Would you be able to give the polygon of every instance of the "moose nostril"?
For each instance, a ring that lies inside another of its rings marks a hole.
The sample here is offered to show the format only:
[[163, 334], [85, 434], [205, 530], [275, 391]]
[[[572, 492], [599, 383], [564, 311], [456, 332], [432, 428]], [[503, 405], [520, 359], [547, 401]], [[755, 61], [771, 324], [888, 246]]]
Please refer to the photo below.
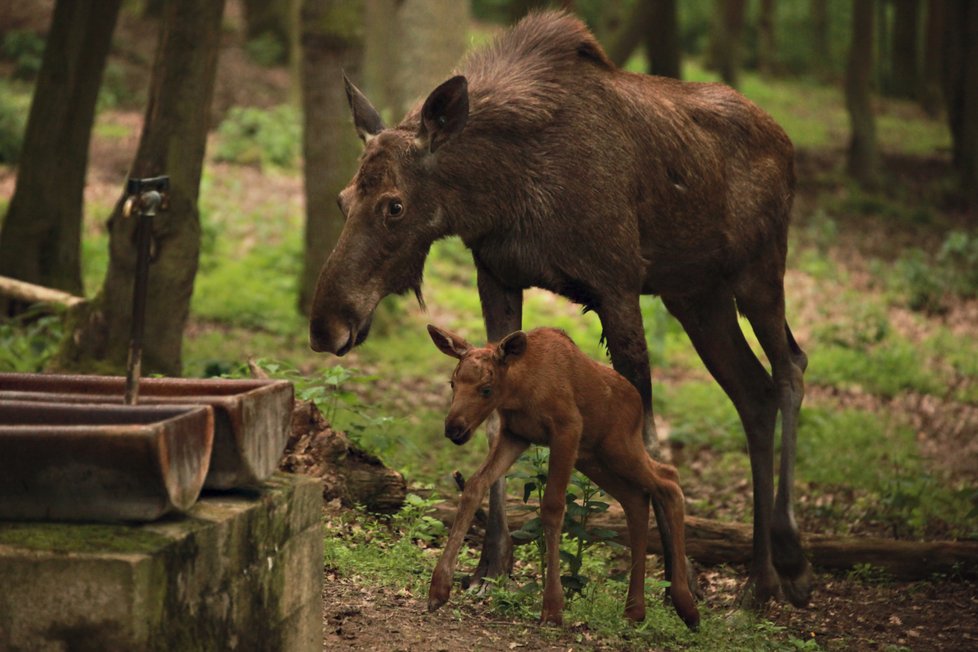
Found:
[[458, 440], [465, 432], [465, 428], [457, 423], [452, 423], [450, 424], [446, 423], [445, 428], [445, 436], [454, 442]]

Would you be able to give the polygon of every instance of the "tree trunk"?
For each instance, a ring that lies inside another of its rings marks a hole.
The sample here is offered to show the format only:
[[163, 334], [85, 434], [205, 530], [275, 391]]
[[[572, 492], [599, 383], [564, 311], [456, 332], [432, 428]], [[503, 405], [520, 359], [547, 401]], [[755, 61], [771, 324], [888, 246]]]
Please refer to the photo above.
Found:
[[[153, 232], [154, 257], [149, 273], [143, 366], [144, 372], [180, 375], [183, 331], [187, 321], [199, 255], [200, 227], [197, 203], [221, 33], [224, 0], [168, 0], [164, 10], [155, 60], [153, 65], [148, 104], [138, 150], [130, 172], [131, 177], [170, 176], [169, 209], [156, 217]], [[135, 219], [123, 219], [120, 199], [109, 221], [111, 261], [100, 293], [93, 302], [70, 315], [58, 364], [63, 368], [79, 370], [94, 369], [118, 372], [125, 367], [131, 326], [132, 294], [136, 259], [134, 241]]]
[[343, 217], [335, 200], [356, 169], [356, 162], [361, 148], [352, 125], [342, 77], [344, 71], [355, 83], [359, 82], [364, 46], [364, 4], [350, 0], [303, 0], [300, 15], [302, 54], [301, 76], [302, 82], [304, 178], [306, 213], [304, 265], [300, 285], [299, 307], [303, 314], [309, 314], [318, 274], [336, 243], [343, 226]]
[[[98, 92], [121, 0], [91, 1], [60, 0], [56, 4], [28, 119], [15, 189], [0, 234], [0, 274], [76, 294], [83, 294], [80, 254], [83, 196], [89, 144]], [[0, 314], [16, 311], [19, 306], [0, 300]]]
[[649, 74], [681, 79], [681, 54], [679, 36], [679, 27], [676, 0], [651, 0], [651, 17], [646, 34], [646, 48], [649, 61]]
[[928, 0], [927, 6], [925, 39], [923, 57], [923, 67], [920, 86], [920, 99], [922, 106], [929, 116], [933, 118], [939, 115], [943, 104], [941, 88], [941, 76], [943, 72], [942, 59], [944, 20], [944, 0]]
[[[861, 537], [838, 537], [829, 535], [807, 534], [803, 543], [806, 554], [815, 566], [828, 569], [848, 569], [865, 564], [884, 569], [895, 578], [908, 580], [927, 579], [938, 573], [962, 573], [969, 576], [978, 572], [978, 541], [908, 541]], [[750, 525], [724, 522], [687, 515], [685, 519], [686, 552], [697, 564], [712, 565], [729, 563], [748, 564], [752, 555], [752, 531]], [[618, 542], [628, 545], [627, 528], [623, 512], [615, 505], [607, 512], [593, 515], [589, 521], [589, 528], [614, 530]], [[507, 518], [511, 531], [515, 531], [533, 516], [519, 499], [510, 498], [507, 507]], [[445, 502], [435, 506], [434, 516], [450, 527], [456, 517], [456, 503]], [[661, 542], [656, 526], [649, 528], [647, 552], [661, 555]], [[476, 518], [476, 525], [484, 526], [484, 513]], [[514, 539], [514, 544], [523, 543]]]
[[246, 32], [246, 36], [249, 41], [261, 37], [270, 38], [282, 48], [281, 57], [274, 63], [285, 63], [289, 61], [291, 11], [293, 3], [300, 0], [244, 0], [243, 4]]
[[946, 6], [945, 83], [945, 98], [953, 146], [953, 164], [959, 176], [963, 191], [974, 209], [978, 211], [978, 4], [968, 0], [947, 0]]
[[829, 39], [829, 28], [827, 0], [811, 0], [810, 9], [810, 17], [812, 40], [812, 59], [817, 76], [824, 79], [829, 75], [830, 50]]
[[746, 0], [717, 0], [717, 8], [713, 34], [712, 61], [715, 67], [719, 72], [724, 83], [736, 87], [738, 83], [738, 78], [741, 60], [741, 41], [745, 16]]
[[847, 163], [848, 174], [862, 184], [871, 185], [876, 183], [879, 172], [879, 163], [876, 139], [875, 120], [871, 104], [870, 89], [873, 61], [873, 23], [874, 13], [873, 0], [853, 0], [853, 25], [845, 85], [846, 103], [850, 119], [851, 135]]
[[652, 55], [651, 40], [657, 28], [652, 23], [656, 17], [657, 11], [656, 6], [657, 0], [637, 0], [614, 32], [608, 36], [607, 54], [616, 65], [624, 66], [636, 48], [644, 39], [649, 47], [648, 55], [651, 63]]
[[890, 92], [894, 97], [913, 98], [919, 86], [918, 57], [918, 23], [919, 5], [918, 0], [893, 0], [894, 11], [893, 28], [893, 42], [891, 50]]
[[775, 72], [776, 62], [775, 17], [775, 0], [761, 0], [758, 21], [758, 49], [757, 64], [759, 72], [763, 75], [770, 75]]

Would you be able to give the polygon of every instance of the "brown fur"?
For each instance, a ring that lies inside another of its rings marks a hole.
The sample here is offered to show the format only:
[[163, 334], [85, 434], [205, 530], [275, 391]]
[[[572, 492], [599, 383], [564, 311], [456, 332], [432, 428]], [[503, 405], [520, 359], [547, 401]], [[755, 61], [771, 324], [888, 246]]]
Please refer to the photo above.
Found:
[[448, 600], [454, 568], [462, 541], [491, 483], [501, 477], [531, 443], [550, 447], [551, 451], [547, 485], [541, 505], [547, 552], [542, 622], [562, 623], [563, 593], [560, 582], [559, 545], [564, 513], [566, 489], [574, 466], [617, 499], [626, 512], [632, 556], [626, 615], [634, 621], [645, 617], [644, 588], [650, 493], [663, 504], [674, 551], [670, 595], [678, 614], [691, 629], [696, 627], [700, 618], [687, 583], [684, 546], [684, 501], [675, 468], [652, 460], [646, 452], [642, 438], [643, 409], [638, 392], [624, 377], [586, 357], [563, 332], [548, 328], [512, 333], [497, 344], [475, 349], [456, 335], [429, 325], [429, 332], [438, 349], [460, 360], [452, 376], [453, 401], [445, 422], [446, 436], [459, 445], [496, 409], [501, 416], [500, 435], [493, 443], [486, 461], [466, 484], [445, 549], [432, 577], [429, 593], [429, 609], [437, 609]]
[[[792, 145], [781, 128], [764, 112], [729, 87], [633, 74], [616, 69], [581, 22], [563, 13], [532, 14], [461, 65], [459, 75], [443, 83], [393, 128], [385, 129], [375, 109], [351, 83], [347, 87], [356, 127], [366, 144], [360, 168], [339, 199], [348, 222], [319, 279], [310, 321], [310, 343], [315, 350], [344, 354], [366, 337], [374, 308], [384, 295], [420, 289], [424, 261], [432, 241], [457, 234], [472, 251], [488, 336], [494, 340], [521, 327], [522, 290], [534, 286], [554, 291], [598, 313], [614, 367], [638, 389], [644, 410], [643, 437], [654, 448], [651, 378], [638, 295], [658, 294], [684, 327], [706, 365], [736, 405], [748, 436], [754, 482], [755, 550], [746, 600], [756, 606], [785, 589], [794, 604], [807, 603], [811, 577], [790, 507], [797, 418], [803, 394], [806, 359], [785, 322], [783, 283], [789, 215], [795, 182]], [[504, 572], [508, 552], [500, 484], [493, 489], [486, 557], [490, 572]], [[772, 366], [769, 374], [750, 350], [736, 320], [738, 309], [748, 318]], [[775, 504], [773, 482], [774, 427], [779, 409], [783, 416], [779, 493]], [[393, 216], [392, 201], [404, 208]]]

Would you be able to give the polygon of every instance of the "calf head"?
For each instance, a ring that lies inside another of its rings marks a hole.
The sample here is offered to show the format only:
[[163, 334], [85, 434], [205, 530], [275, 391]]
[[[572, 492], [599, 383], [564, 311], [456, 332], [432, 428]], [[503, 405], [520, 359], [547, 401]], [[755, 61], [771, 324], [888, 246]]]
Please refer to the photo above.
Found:
[[447, 187], [437, 179], [439, 150], [464, 128], [468, 115], [467, 79], [457, 76], [443, 83], [430, 94], [418, 115], [410, 115], [397, 127], [386, 129], [378, 113], [363, 94], [345, 77], [346, 91], [357, 132], [365, 145], [356, 174], [337, 199], [346, 221], [336, 245], [320, 273], [310, 314], [310, 344], [313, 350], [343, 355], [366, 338], [374, 310], [383, 297], [413, 290], [422, 304], [421, 285], [424, 262], [432, 242], [450, 233], [450, 223], [442, 202]]
[[428, 331], [436, 347], [447, 355], [459, 360], [450, 381], [453, 392], [452, 402], [445, 420], [445, 434], [454, 444], [461, 445], [468, 441], [474, 432], [503, 401], [510, 390], [506, 383], [508, 365], [523, 355], [527, 345], [527, 338], [524, 332], [517, 331], [506, 336], [498, 344], [475, 348], [455, 334], [428, 324]]

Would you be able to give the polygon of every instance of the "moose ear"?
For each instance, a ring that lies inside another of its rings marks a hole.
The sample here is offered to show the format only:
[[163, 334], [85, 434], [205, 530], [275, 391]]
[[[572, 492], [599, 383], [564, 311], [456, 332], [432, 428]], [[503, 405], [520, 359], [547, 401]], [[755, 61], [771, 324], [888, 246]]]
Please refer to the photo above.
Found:
[[502, 339], [497, 346], [494, 355], [497, 361], [501, 364], [507, 364], [517, 359], [524, 354], [527, 346], [527, 335], [522, 331], [515, 331]]
[[354, 85], [344, 73], [343, 78], [348, 101], [353, 117], [358, 136], [366, 143], [385, 129], [379, 114], [362, 92]]
[[433, 325], [429, 324], [427, 327], [429, 334], [436, 347], [448, 356], [460, 359], [472, 348], [470, 344], [456, 334], [441, 329]]
[[440, 84], [428, 97], [424, 103], [421, 112], [421, 124], [418, 135], [419, 141], [432, 153], [463, 129], [468, 119], [469, 109], [467, 82], [465, 76], [456, 76]]

